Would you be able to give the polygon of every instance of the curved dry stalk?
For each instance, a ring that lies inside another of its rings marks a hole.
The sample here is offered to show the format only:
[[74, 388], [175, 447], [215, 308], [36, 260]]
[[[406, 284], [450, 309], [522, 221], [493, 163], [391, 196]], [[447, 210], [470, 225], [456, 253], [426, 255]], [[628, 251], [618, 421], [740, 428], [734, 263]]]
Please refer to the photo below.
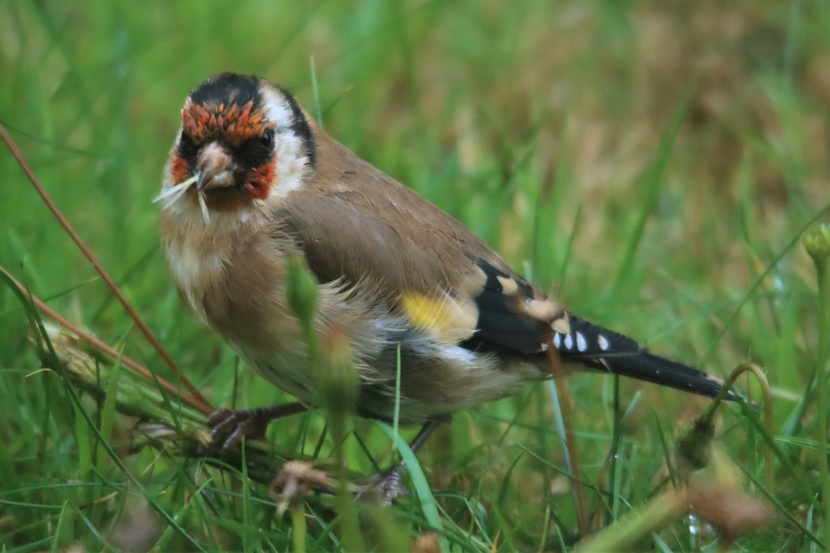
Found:
[[556, 389], [559, 399], [562, 421], [565, 431], [565, 439], [571, 460], [571, 465], [573, 484], [573, 491], [579, 531], [582, 538], [589, 535], [590, 531], [588, 520], [587, 509], [582, 488], [581, 467], [574, 437], [569, 400], [565, 386], [565, 370], [554, 344], [551, 330], [549, 325], [543, 325], [542, 329], [545, 337], [546, 349], [550, 373], [557, 381]]
[[204, 404], [209, 406], [209, 402], [189, 380], [178, 369], [175, 363], [121, 292], [118, 287], [88, 247], [83, 241], [50, 197], [18, 147], [16, 143], [7, 131], [4, 125], [0, 121], [0, 135], [19, 165], [23, 170], [38, 193], [53, 215], [87, 258], [118, 300], [147, 340], [185, 387], [196, 399]]
[[[723, 388], [731, 387], [740, 375], [747, 372], [753, 374], [759, 382], [761, 391], [763, 396], [764, 422], [765, 428], [768, 434], [772, 436], [774, 432], [773, 409], [771, 390], [767, 377], [763, 370], [756, 364], [749, 362], [742, 362], [731, 372]], [[774, 463], [772, 448], [768, 447], [765, 450], [765, 457], [766, 485], [771, 495], [774, 488]]]
[[[311, 490], [332, 493], [342, 484], [349, 493], [357, 494], [366, 489], [365, 479], [349, 473], [347, 481], [339, 483], [333, 475], [342, 464], [338, 463], [332, 465], [314, 461], [293, 451], [276, 449], [271, 443], [255, 440], [245, 441], [243, 455], [241, 443], [231, 447], [214, 446], [206, 413], [198, 407], [187, 401], [177, 407], [175, 420], [170, 412], [168, 403], [154, 381], [143, 379], [132, 373], [121, 373], [117, 377], [111, 364], [99, 362], [82, 346], [81, 342], [96, 343], [97, 339], [87, 333], [83, 336], [75, 335], [76, 328], [62, 328], [63, 323], [44, 322], [42, 326], [34, 326], [30, 338], [37, 348], [45, 367], [56, 368], [56, 363], [60, 363], [63, 374], [76, 389], [83, 390], [99, 400], [109, 393], [114, 393], [114, 407], [117, 412], [139, 419], [132, 431], [131, 452], [149, 446], [174, 456], [205, 458], [206, 462], [223, 469], [232, 467], [240, 471], [244, 462], [251, 480], [269, 485], [269, 492], [281, 506], [303, 499]], [[51, 347], [43, 349], [38, 338], [41, 328]], [[126, 357], [120, 357], [120, 363], [128, 364]], [[119, 379], [114, 387], [112, 383], [113, 378]]]
[[[156, 383], [162, 382], [166, 391], [170, 384], [160, 380], [148, 380], [130, 372], [122, 372], [116, 376], [112, 364], [103, 363], [84, 349], [82, 342], [96, 343], [96, 339], [87, 333], [83, 336], [75, 335], [76, 329], [62, 328], [63, 323], [44, 322], [42, 327], [34, 326], [30, 338], [36, 346], [43, 340], [49, 340], [50, 348], [37, 347], [45, 368], [57, 369], [58, 362], [70, 385], [99, 400], [114, 391], [114, 405], [116, 412], [139, 419], [132, 431], [131, 451], [136, 451], [147, 445], [178, 457], [206, 457], [208, 462], [223, 468], [234, 467], [240, 470], [242, 462], [246, 460], [249, 477], [263, 483], [269, 482], [288, 458], [288, 452], [275, 451], [271, 444], [255, 441], [246, 442], [244, 457], [239, 446], [213, 448], [205, 411], [181, 395], [182, 404], [176, 406], [175, 417], [170, 411], [170, 404]], [[120, 362], [126, 365], [127, 359], [120, 356]], [[114, 377], [119, 379], [114, 387], [111, 382]], [[40, 336], [41, 327], [46, 336]]]
[[0, 264], [0, 273], [11, 283], [18, 288], [22, 295], [30, 299], [33, 305], [42, 313], [73, 333], [81, 340], [88, 343], [106, 355], [117, 360], [151, 382], [155, 382], [167, 391], [179, 398], [185, 403], [207, 416], [215, 410], [209, 403], [181, 393], [179, 389], [168, 381], [155, 375], [147, 368], [128, 357], [123, 355], [93, 335], [72, 323], [53, 310], [18, 281]]
[[[715, 413], [740, 376], [745, 373], [753, 374], [758, 380], [763, 397], [764, 421], [764, 426], [768, 435], [772, 436], [774, 431], [773, 408], [771, 388], [764, 372], [759, 366], [749, 361], [740, 363], [733, 369], [725, 380], [720, 393], [696, 420], [697, 424], [709, 425], [714, 429], [713, 418]], [[771, 494], [774, 487], [774, 451], [768, 446], [765, 452], [765, 476], [767, 488]]]

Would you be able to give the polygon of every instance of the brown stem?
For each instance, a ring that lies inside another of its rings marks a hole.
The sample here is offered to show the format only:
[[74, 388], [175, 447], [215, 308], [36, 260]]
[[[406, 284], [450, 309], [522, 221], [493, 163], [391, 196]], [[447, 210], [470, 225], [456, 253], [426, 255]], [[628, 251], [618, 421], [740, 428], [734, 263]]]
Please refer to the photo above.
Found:
[[14, 157], [54, 216], [90, 262], [98, 273], [108, 286], [130, 316], [149, 343], [157, 352], [180, 381], [196, 399], [204, 404], [209, 406], [209, 402], [179, 370], [174, 362], [120, 291], [115, 283], [77, 233], [48, 194], [31, 168], [14, 140], [7, 131], [4, 125], [0, 121], [0, 135]]
[[571, 460], [571, 465], [573, 484], [573, 491], [577, 517], [577, 522], [581, 538], [589, 536], [589, 527], [587, 517], [587, 511], [583, 493], [581, 475], [581, 467], [574, 437], [570, 405], [565, 386], [565, 371], [553, 341], [552, 333], [549, 325], [545, 324], [543, 327], [548, 361], [551, 372], [557, 382], [556, 388], [559, 400], [562, 422], [565, 432], [565, 439]]
[[145, 367], [139, 364], [130, 358], [122, 355], [117, 351], [94, 336], [86, 332], [61, 316], [10, 275], [4, 267], [0, 266], [0, 271], [12, 282], [16, 285], [23, 294], [29, 298], [38, 310], [75, 334], [81, 339], [92, 345], [105, 354], [117, 360], [149, 380], [157, 382], [162, 388], [178, 397], [190, 406], [206, 415], [211, 414], [214, 410], [210, 403], [205, 400], [182, 394], [173, 384], [162, 378], [155, 376]]

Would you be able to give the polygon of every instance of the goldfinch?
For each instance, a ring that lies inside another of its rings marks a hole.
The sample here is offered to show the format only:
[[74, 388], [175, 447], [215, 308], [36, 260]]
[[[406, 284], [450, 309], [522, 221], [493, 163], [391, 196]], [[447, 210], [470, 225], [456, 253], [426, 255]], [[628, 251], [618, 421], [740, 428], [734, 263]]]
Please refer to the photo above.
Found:
[[[635, 378], [707, 396], [717, 395], [722, 382], [703, 372], [648, 353], [636, 341], [571, 314], [516, 273], [485, 242], [433, 204], [363, 160], [323, 131], [287, 91], [256, 76], [224, 73], [209, 78], [190, 93], [181, 112], [181, 126], [164, 168], [160, 200], [162, 242], [177, 290], [198, 318], [221, 335], [257, 374], [299, 399], [299, 406], [244, 413], [242, 417], [219, 416], [220, 433], [238, 440], [253, 429], [245, 424], [304, 409], [313, 399], [315, 384], [300, 326], [286, 300], [286, 263], [300, 257], [318, 280], [318, 301], [314, 323], [318, 331], [337, 324], [350, 344], [360, 379], [357, 407], [359, 415], [389, 420], [395, 412], [397, 357], [400, 350], [400, 422], [425, 425], [421, 437], [454, 412], [513, 394], [527, 381], [549, 378], [547, 344], [552, 343], [566, 367], [579, 366]], [[240, 428], [227, 429], [229, 420]]]

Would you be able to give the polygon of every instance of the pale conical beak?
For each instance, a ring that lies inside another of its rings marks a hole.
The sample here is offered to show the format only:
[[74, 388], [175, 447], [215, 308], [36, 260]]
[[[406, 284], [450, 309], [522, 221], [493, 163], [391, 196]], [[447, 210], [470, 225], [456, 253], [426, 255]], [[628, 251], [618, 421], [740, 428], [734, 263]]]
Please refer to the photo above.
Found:
[[235, 182], [232, 168], [233, 164], [233, 159], [224, 147], [217, 142], [211, 142], [202, 148], [197, 159], [196, 169], [198, 174], [196, 185], [197, 191], [233, 186]]

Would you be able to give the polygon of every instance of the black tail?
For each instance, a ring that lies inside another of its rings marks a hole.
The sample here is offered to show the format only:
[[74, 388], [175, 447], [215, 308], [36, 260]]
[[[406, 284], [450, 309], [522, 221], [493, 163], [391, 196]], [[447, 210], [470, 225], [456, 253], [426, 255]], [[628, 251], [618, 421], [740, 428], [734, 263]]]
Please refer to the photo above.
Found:
[[[703, 372], [641, 350], [640, 352], [623, 356], [607, 357], [597, 361], [609, 369], [612, 373], [634, 378], [710, 397], [718, 395], [722, 388], [722, 381]], [[738, 397], [729, 397], [730, 400]]]
[[[718, 395], [722, 388], [722, 381], [704, 372], [649, 353], [633, 340], [620, 334], [592, 324], [570, 314], [570, 332], [566, 334], [554, 334], [554, 343], [564, 360], [577, 361], [589, 366], [617, 374], [710, 397]], [[725, 398], [733, 401], [741, 399], [740, 395], [730, 391]]]

